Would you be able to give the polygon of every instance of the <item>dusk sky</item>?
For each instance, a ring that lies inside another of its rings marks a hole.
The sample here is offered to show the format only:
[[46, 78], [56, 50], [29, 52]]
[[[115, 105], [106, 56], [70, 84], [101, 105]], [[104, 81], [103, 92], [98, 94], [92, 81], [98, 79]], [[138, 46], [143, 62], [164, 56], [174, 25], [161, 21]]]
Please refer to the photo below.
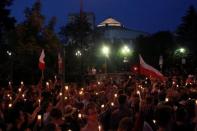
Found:
[[[142, 31], [152, 33], [163, 30], [169, 30], [174, 31], [181, 21], [181, 17], [184, 16], [189, 6], [194, 5], [197, 9], [197, 0], [84, 0], [84, 10], [88, 12], [94, 12], [96, 17], [96, 24], [100, 23], [100, 22], [109, 17], [114, 18], [122, 23], [126, 27], [133, 29]], [[57, 25], [56, 29], [59, 30], [59, 27], [66, 24], [67, 18], [68, 13], [79, 12], [80, 4], [80, 0], [41, 0], [42, 4], [42, 11], [48, 20], [50, 17], [55, 16], [57, 17]], [[22, 21], [24, 18], [24, 11], [25, 7], [29, 7], [37, 0], [15, 0], [11, 8], [12, 10], [12, 15], [15, 16], [18, 22]]]

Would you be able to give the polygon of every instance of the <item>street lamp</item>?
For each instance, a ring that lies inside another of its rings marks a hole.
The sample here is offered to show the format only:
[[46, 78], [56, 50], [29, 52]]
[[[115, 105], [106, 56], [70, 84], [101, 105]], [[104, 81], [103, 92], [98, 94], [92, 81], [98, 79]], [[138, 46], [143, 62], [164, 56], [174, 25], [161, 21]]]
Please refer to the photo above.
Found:
[[10, 65], [10, 73], [8, 74], [11, 74], [7, 77], [10, 77], [8, 79], [12, 81], [13, 77], [12, 79], [13, 75], [13, 63], [12, 52], [8, 50], [6, 52], [9, 57]]
[[128, 59], [128, 56], [131, 52], [130, 48], [126, 45], [125, 45], [121, 48], [120, 52], [123, 57], [124, 57], [123, 62], [124, 64], [125, 62], [125, 72], [127, 68]]
[[80, 57], [82, 54], [80, 50], [77, 50], [75, 54], [77, 57]]
[[185, 48], [181, 47], [182, 48], [178, 48], [175, 52], [176, 55], [180, 57], [181, 57], [181, 63], [184, 64], [186, 63], [186, 59], [183, 57], [186, 57], [187, 53], [187, 50]]
[[103, 46], [102, 48], [102, 52], [105, 57], [105, 73], [107, 73], [107, 59], [109, 56], [110, 52], [110, 48], [107, 46]]
[[179, 50], [181, 54], [182, 52], [182, 54], [186, 52], [185, 48], [180, 48]]
[[121, 49], [121, 54], [125, 56], [127, 56], [131, 51], [129, 47], [125, 45], [125, 47], [124, 45]]

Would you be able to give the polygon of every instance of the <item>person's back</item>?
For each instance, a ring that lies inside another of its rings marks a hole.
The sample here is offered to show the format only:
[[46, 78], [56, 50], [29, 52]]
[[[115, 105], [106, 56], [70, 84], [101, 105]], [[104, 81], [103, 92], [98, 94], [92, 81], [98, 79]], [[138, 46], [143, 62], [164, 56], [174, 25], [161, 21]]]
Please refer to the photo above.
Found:
[[117, 130], [120, 120], [125, 117], [132, 117], [132, 112], [128, 107], [126, 104], [128, 102], [126, 101], [127, 99], [125, 95], [120, 95], [118, 99], [119, 103], [119, 108], [113, 111], [111, 115], [110, 124], [110, 129], [115, 130]]

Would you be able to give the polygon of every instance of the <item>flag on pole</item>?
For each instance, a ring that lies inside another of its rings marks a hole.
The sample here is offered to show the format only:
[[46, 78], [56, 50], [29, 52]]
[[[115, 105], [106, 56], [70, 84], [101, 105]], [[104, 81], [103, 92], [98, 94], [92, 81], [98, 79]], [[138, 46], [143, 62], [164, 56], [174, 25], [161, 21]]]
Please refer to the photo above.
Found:
[[45, 55], [44, 50], [42, 50], [39, 60], [39, 65], [38, 63], [39, 69], [43, 71], [45, 68], [45, 60], [44, 62]]
[[62, 71], [63, 67], [63, 63], [62, 58], [60, 53], [58, 53], [58, 69], [59, 75]]
[[164, 81], [165, 79], [163, 74], [161, 73], [156, 69], [146, 63], [145, 62], [141, 56], [142, 55], [139, 55], [140, 61], [140, 67], [139, 65], [140, 70], [140, 74], [144, 75], [148, 77], [159, 79], [159, 80]]

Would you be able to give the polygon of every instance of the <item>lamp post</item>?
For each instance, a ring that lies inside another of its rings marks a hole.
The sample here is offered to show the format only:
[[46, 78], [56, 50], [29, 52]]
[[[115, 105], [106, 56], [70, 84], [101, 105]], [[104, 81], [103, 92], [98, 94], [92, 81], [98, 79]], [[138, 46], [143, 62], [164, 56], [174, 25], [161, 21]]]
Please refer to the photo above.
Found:
[[13, 77], [12, 79], [13, 75], [13, 61], [12, 57], [13, 53], [12, 52], [7, 50], [6, 52], [9, 57], [10, 65], [10, 76], [8, 77], [9, 81], [11, 81], [12, 82]]
[[124, 45], [121, 49], [121, 53], [124, 57], [123, 62], [124, 63], [126, 64], [125, 71], [126, 71], [128, 60], [128, 56], [131, 52], [130, 48], [126, 45]]
[[102, 49], [102, 53], [105, 57], [105, 74], [107, 74], [107, 58], [109, 57], [110, 49], [108, 46], [103, 46]]
[[81, 84], [82, 78], [83, 73], [82, 75], [83, 72], [82, 67], [83, 69], [82, 61], [82, 57], [81, 59], [82, 54], [83, 53], [79, 50], [77, 50], [75, 54], [77, 56], [75, 57], [81, 58], [79, 59], [80, 65], [80, 70], [79, 68], [80, 74], [79, 75], [79, 79], [78, 79]]
[[175, 51], [176, 55], [180, 56], [181, 58], [181, 62], [182, 64], [186, 64], [186, 59], [184, 58], [186, 55], [186, 49], [182, 47], [180, 48], [179, 48]]

